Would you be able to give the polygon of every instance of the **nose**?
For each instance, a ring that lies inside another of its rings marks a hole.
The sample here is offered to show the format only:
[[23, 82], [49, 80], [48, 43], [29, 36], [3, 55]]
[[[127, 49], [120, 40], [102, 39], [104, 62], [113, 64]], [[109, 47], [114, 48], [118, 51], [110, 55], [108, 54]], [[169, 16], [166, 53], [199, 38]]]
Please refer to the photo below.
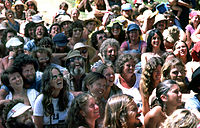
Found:
[[114, 49], [111, 53], [111, 55], [114, 55], [115, 53]]
[[99, 107], [96, 103], [95, 105], [95, 108], [96, 110], [100, 108]]
[[178, 76], [182, 76], [182, 73], [180, 72], [178, 72]]

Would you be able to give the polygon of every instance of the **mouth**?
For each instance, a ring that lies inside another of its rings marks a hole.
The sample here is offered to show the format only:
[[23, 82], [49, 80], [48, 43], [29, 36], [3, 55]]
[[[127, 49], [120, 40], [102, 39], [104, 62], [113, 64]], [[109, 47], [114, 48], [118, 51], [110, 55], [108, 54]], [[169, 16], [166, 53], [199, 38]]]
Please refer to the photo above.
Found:
[[56, 83], [58, 84], [56, 85], [61, 86], [62, 85], [62, 81], [60, 81]]

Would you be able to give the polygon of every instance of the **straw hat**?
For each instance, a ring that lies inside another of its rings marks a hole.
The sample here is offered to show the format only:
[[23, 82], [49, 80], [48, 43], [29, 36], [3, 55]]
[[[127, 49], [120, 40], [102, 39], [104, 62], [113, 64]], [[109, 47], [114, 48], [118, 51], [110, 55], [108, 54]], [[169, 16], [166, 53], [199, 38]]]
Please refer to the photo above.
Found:
[[83, 24], [84, 22], [84, 26], [85, 26], [90, 22], [94, 22], [92, 21], [96, 22], [97, 26], [98, 27], [102, 25], [100, 24], [102, 24], [100, 20], [98, 20], [95, 16], [91, 14], [89, 17], [88, 16], [86, 20], [84, 20]]
[[29, 0], [25, 3], [27, 6], [28, 2], [32, 2], [37, 8], [37, 2], [34, 0]]
[[163, 14], [158, 14], [157, 16], [156, 14], [155, 20], [153, 25], [155, 26], [158, 22], [163, 21], [167, 21], [167, 20]]
[[28, 9], [27, 8], [27, 5], [21, 2], [21, 0], [17, 0], [13, 6], [12, 7], [12, 8], [15, 12], [15, 7], [18, 5], [23, 5], [24, 6], [24, 10]]

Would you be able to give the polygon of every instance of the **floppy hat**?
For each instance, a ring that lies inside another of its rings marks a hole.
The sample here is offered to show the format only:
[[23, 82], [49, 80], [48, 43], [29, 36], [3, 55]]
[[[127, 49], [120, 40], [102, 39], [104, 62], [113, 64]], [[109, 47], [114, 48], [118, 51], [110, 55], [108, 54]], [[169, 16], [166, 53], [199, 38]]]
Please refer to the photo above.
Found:
[[121, 10], [132, 10], [132, 7], [130, 3], [125, 3], [127, 4], [123, 4], [121, 7]]
[[12, 37], [8, 42], [7, 40], [6, 47], [6, 48], [10, 48], [12, 46], [16, 46], [14, 47], [19, 46], [23, 44], [17, 37]]
[[34, 0], [29, 0], [25, 3], [28, 7], [27, 3], [28, 5], [28, 2], [32, 2], [37, 8], [37, 2]]
[[192, 75], [192, 79], [190, 83], [189, 84], [188, 89], [192, 90], [196, 93], [200, 93], [200, 67], [198, 68], [194, 71]]
[[179, 40], [179, 34], [180, 32], [178, 28], [179, 27], [173, 26], [169, 27], [167, 28], [169, 29], [164, 30], [163, 34], [163, 38], [167, 41], [171, 43], [174, 43]]
[[153, 25], [155, 26], [158, 22], [163, 21], [167, 21], [167, 20], [163, 14], [159, 14], [155, 16], [155, 20]]
[[42, 15], [36, 14], [32, 16], [32, 21], [35, 23], [40, 23], [45, 21], [42, 19]]
[[32, 107], [27, 105], [26, 105], [22, 103], [20, 103], [16, 104], [8, 113], [7, 116], [7, 120], [12, 117], [14, 118], [20, 116], [21, 115], [26, 111]]
[[61, 47], [66, 46], [69, 41], [68, 42], [67, 36], [63, 33], [59, 33], [57, 34], [53, 37], [53, 41], [56, 45]]
[[68, 60], [71, 58], [77, 57], [81, 57], [84, 58], [80, 53], [80, 51], [78, 50], [72, 50], [68, 52], [67, 56], [62, 59], [65, 60], [66, 64], [66, 67], [68, 65], [70, 61]]
[[76, 50], [77, 50], [81, 48], [87, 48], [89, 54], [89, 58], [90, 60], [93, 59], [93, 58], [96, 54], [96, 50], [92, 47], [88, 45], [83, 44], [82, 42], [79, 42], [75, 44], [73, 49]]
[[56, 17], [56, 21], [57, 23], [62, 24], [64, 22], [71, 22], [72, 23], [73, 22], [69, 15], [58, 15], [60, 16]]
[[98, 20], [95, 16], [91, 14], [91, 16], [90, 16], [85, 20], [84, 20], [83, 24], [84, 22], [84, 26], [85, 26], [90, 22], [94, 22], [92, 21], [96, 22], [97, 26], [98, 27], [102, 25], [100, 24], [102, 24], [100, 20]]
[[28, 9], [27, 8], [27, 5], [21, 2], [21, 0], [17, 0], [13, 6], [12, 7], [13, 10], [15, 10], [15, 7], [18, 5], [23, 5], [24, 6], [24, 10]]
[[110, 33], [112, 27], [113, 27], [114, 24], [119, 24], [121, 26], [121, 30], [123, 28], [123, 24], [118, 20], [113, 20], [115, 21], [111, 21], [110, 24], [107, 25], [107, 29]]

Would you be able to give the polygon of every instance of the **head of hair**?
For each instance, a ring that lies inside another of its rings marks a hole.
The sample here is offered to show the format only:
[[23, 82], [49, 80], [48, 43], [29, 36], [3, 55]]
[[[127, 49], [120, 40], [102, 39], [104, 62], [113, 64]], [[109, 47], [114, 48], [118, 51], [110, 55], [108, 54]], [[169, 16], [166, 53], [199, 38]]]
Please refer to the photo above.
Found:
[[48, 37], [49, 36], [47, 28], [43, 25], [41, 24], [37, 24], [35, 28], [34, 32], [36, 32], [36, 29], [41, 26], [44, 30], [44, 34], [43, 37]]
[[10, 13], [12, 13], [14, 18], [14, 13], [12, 10], [8, 9], [9, 10], [6, 10], [5, 14], [7, 20], [8, 18], [7, 14]]
[[15, 37], [17, 34], [17, 33], [14, 29], [10, 28], [9, 28], [5, 30], [4, 29], [2, 36], [2, 40], [1, 40], [4, 45], [6, 44], [7, 40], [7, 34], [9, 33], [13, 33]]
[[[53, 77], [52, 70], [55, 69], [59, 71], [60, 73], [61, 74], [62, 74], [60, 70], [58, 68], [51, 66], [50, 66], [46, 68], [42, 76], [42, 93], [44, 96], [42, 102], [42, 103], [44, 107], [44, 112], [46, 116], [54, 114], [54, 110], [52, 102], [52, 91], [51, 82]], [[69, 108], [68, 104], [69, 100], [68, 99], [68, 95], [69, 95], [67, 82], [63, 79], [63, 87], [60, 91], [59, 95], [58, 96], [58, 103], [59, 111], [64, 111], [68, 106]]]
[[77, 21], [73, 22], [73, 23], [69, 25], [67, 32], [68, 32], [69, 37], [72, 37], [73, 35], [73, 29], [75, 28], [79, 28], [83, 30], [83, 23], [80, 21]]
[[36, 23], [35, 23], [31, 21], [32, 22], [27, 23], [25, 26], [24, 33], [25, 37], [30, 37], [29, 32], [28, 32], [30, 28], [34, 28], [35, 30]]
[[50, 51], [51, 49], [53, 53], [55, 50], [55, 46], [53, 40], [49, 37], [44, 37], [38, 42], [37, 46], [40, 47], [46, 48], [50, 48]]
[[169, 51], [165, 52], [164, 52], [161, 57], [165, 63], [165, 59], [166, 60], [168, 56], [172, 55], [172, 56], [176, 57], [173, 52], [167, 52]]
[[92, 47], [93, 47], [97, 50], [99, 50], [98, 47], [97, 35], [100, 34], [105, 34], [106, 36], [106, 33], [102, 30], [98, 31], [94, 31], [96, 32], [92, 33], [91, 40]]
[[93, 98], [92, 95], [91, 95], [87, 93], [82, 93], [80, 94], [76, 97], [75, 98], [72, 102], [68, 112], [67, 121], [66, 120], [67, 124], [67, 128], [71, 128], [71, 126], [76, 127], [82, 126], [86, 127], [90, 127], [89, 126], [85, 118], [81, 113], [82, 110], [83, 112], [86, 107], [86, 105], [87, 105], [90, 98]]
[[104, 41], [103, 42], [100, 48], [100, 52], [103, 57], [105, 57], [107, 52], [107, 50], [109, 46], [114, 47], [116, 47], [116, 52], [118, 52], [120, 48], [119, 42], [115, 39], [113, 38], [109, 38]]
[[52, 54], [50, 50], [46, 48], [39, 47], [39, 48], [33, 51], [31, 55], [35, 58], [38, 59], [37, 54], [38, 53], [43, 53], [47, 54], [47, 55], [51, 61]]
[[53, 26], [58, 26], [61, 31], [61, 27], [59, 23], [53, 23], [50, 27], [49, 31], [49, 35], [51, 33]]
[[[120, 94], [122, 95], [115, 95], [109, 98], [106, 105], [105, 110], [105, 114], [103, 123], [103, 127], [114, 128], [127, 128], [128, 116], [128, 107], [133, 104], [134, 100], [133, 97], [130, 96], [125, 94]], [[136, 105], [136, 103], [134, 107], [138, 107]]]
[[135, 61], [134, 62], [135, 65], [138, 61], [136, 57], [130, 54], [121, 54], [118, 58], [116, 62], [116, 68], [115, 68], [117, 73], [121, 74], [122, 73], [124, 68], [124, 64], [129, 61], [131, 60]]
[[147, 47], [146, 52], [152, 52], [153, 48], [152, 44], [151, 44], [153, 36], [156, 34], [159, 36], [161, 41], [160, 48], [161, 51], [165, 51], [165, 49], [163, 41], [163, 36], [161, 32], [157, 29], [154, 29], [150, 31], [147, 39]]
[[167, 118], [163, 124], [162, 124], [161, 128], [197, 128], [198, 125], [200, 121], [198, 119], [195, 114], [190, 111], [191, 110], [185, 109], [178, 109], [176, 110], [169, 116]]
[[28, 65], [28, 64], [32, 64], [34, 67], [35, 71], [39, 70], [38, 69], [38, 65], [39, 67], [37, 60], [31, 56], [26, 54], [20, 54], [14, 59], [13, 66], [17, 68], [21, 75], [22, 71], [22, 67]]
[[163, 60], [159, 57], [152, 57], [152, 58], [148, 60], [142, 72], [141, 79], [141, 80], [143, 84], [141, 84], [141, 87], [140, 87], [143, 92], [144, 96], [150, 96], [152, 93], [154, 89], [154, 85], [153, 74], [156, 69], [159, 65], [162, 66], [163, 64]]
[[176, 45], [181, 42], [185, 44], [187, 51], [187, 57], [186, 55], [187, 59], [187, 63], [188, 62], [192, 60], [192, 57], [191, 57], [189, 49], [187, 45], [184, 41], [178, 40], [180, 41], [175, 42], [173, 49], [173, 51], [176, 50]]
[[66, 2], [62, 2], [59, 6], [60, 10], [62, 7], [66, 7], [68, 10], [68, 4]]
[[105, 70], [109, 68], [110, 66], [113, 70], [113, 66], [112, 65], [102, 64], [98, 66], [95, 72], [97, 72], [103, 74], [104, 74]]
[[[114, 23], [113, 26], [112, 26], [113, 28], [114, 24], [118, 24], [120, 26], [120, 30], [119, 37], [118, 41], [121, 43], [125, 40], [125, 31], [123, 30], [123, 26], [118, 23]], [[112, 29], [108, 29], [108, 30], [110, 34], [110, 38], [114, 38], [114, 36], [111, 30]]]

